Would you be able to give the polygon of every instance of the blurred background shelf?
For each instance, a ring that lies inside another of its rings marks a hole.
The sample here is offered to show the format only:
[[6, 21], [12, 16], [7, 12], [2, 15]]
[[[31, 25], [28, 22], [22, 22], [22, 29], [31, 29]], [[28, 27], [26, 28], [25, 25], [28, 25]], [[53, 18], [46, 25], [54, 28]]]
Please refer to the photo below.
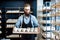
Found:
[[[6, 12], [7, 14], [14, 13], [12, 14], [17, 13], [24, 13], [24, 11], [15, 10], [11, 11], [13, 10], [10, 10]], [[32, 11], [29, 13], [34, 13]]]
[[0, 23], [1, 25], [1, 21], [0, 19]]
[[9, 19], [5, 22], [8, 23], [16, 23], [17, 21], [17, 19]]
[[3, 18], [1, 16], [0, 14], [0, 18]]
[[38, 18], [49, 17], [51, 17], [60, 16], [60, 13], [58, 12], [57, 12], [53, 14], [43, 14], [40, 16], [38, 16]]
[[2, 28], [1, 25], [0, 28]]
[[9, 10], [5, 13], [20, 13], [20, 11], [18, 10]]
[[19, 35], [13, 34], [6, 36], [6, 38], [19, 38]]
[[0, 31], [0, 34], [2, 34], [2, 31]]
[[52, 8], [60, 8], [60, 2], [54, 4], [53, 3]]
[[16, 26], [13, 24], [7, 24], [7, 27], [5, 28], [14, 28]]
[[1, 9], [0, 12], [1, 13], [2, 13]]

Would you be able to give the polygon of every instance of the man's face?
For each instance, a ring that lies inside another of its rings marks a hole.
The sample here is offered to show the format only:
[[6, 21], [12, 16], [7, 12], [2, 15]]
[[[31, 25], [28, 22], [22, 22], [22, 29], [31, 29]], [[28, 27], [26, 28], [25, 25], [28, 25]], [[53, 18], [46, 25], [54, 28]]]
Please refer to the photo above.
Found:
[[28, 7], [24, 7], [24, 10], [25, 14], [29, 14], [30, 12], [30, 6], [26, 6]]

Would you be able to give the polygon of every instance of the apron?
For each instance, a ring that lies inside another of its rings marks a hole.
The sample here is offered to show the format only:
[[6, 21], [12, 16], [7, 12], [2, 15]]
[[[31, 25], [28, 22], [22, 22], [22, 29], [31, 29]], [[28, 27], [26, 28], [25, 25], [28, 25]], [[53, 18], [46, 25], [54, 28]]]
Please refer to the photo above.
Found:
[[[21, 40], [35, 40], [34, 34], [22, 34], [22, 36]], [[23, 18], [22, 28], [27, 28], [28, 27], [32, 28], [31, 18], [31, 14], [30, 16], [30, 20], [28, 24], [25, 24], [24, 19], [24, 15]]]

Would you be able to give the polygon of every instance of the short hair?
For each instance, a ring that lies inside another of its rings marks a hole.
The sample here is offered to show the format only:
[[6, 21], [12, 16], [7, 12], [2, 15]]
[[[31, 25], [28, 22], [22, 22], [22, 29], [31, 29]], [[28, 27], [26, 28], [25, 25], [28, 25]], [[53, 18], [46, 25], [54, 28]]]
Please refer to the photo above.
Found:
[[26, 7], [30, 6], [31, 5], [27, 3], [23, 6]]

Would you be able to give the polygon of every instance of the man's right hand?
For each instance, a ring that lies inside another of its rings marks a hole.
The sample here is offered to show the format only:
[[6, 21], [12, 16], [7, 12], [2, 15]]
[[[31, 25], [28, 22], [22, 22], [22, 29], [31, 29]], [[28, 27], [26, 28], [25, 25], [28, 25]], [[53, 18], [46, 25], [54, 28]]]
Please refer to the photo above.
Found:
[[14, 32], [18, 32], [18, 28], [14, 27], [13, 30]]

